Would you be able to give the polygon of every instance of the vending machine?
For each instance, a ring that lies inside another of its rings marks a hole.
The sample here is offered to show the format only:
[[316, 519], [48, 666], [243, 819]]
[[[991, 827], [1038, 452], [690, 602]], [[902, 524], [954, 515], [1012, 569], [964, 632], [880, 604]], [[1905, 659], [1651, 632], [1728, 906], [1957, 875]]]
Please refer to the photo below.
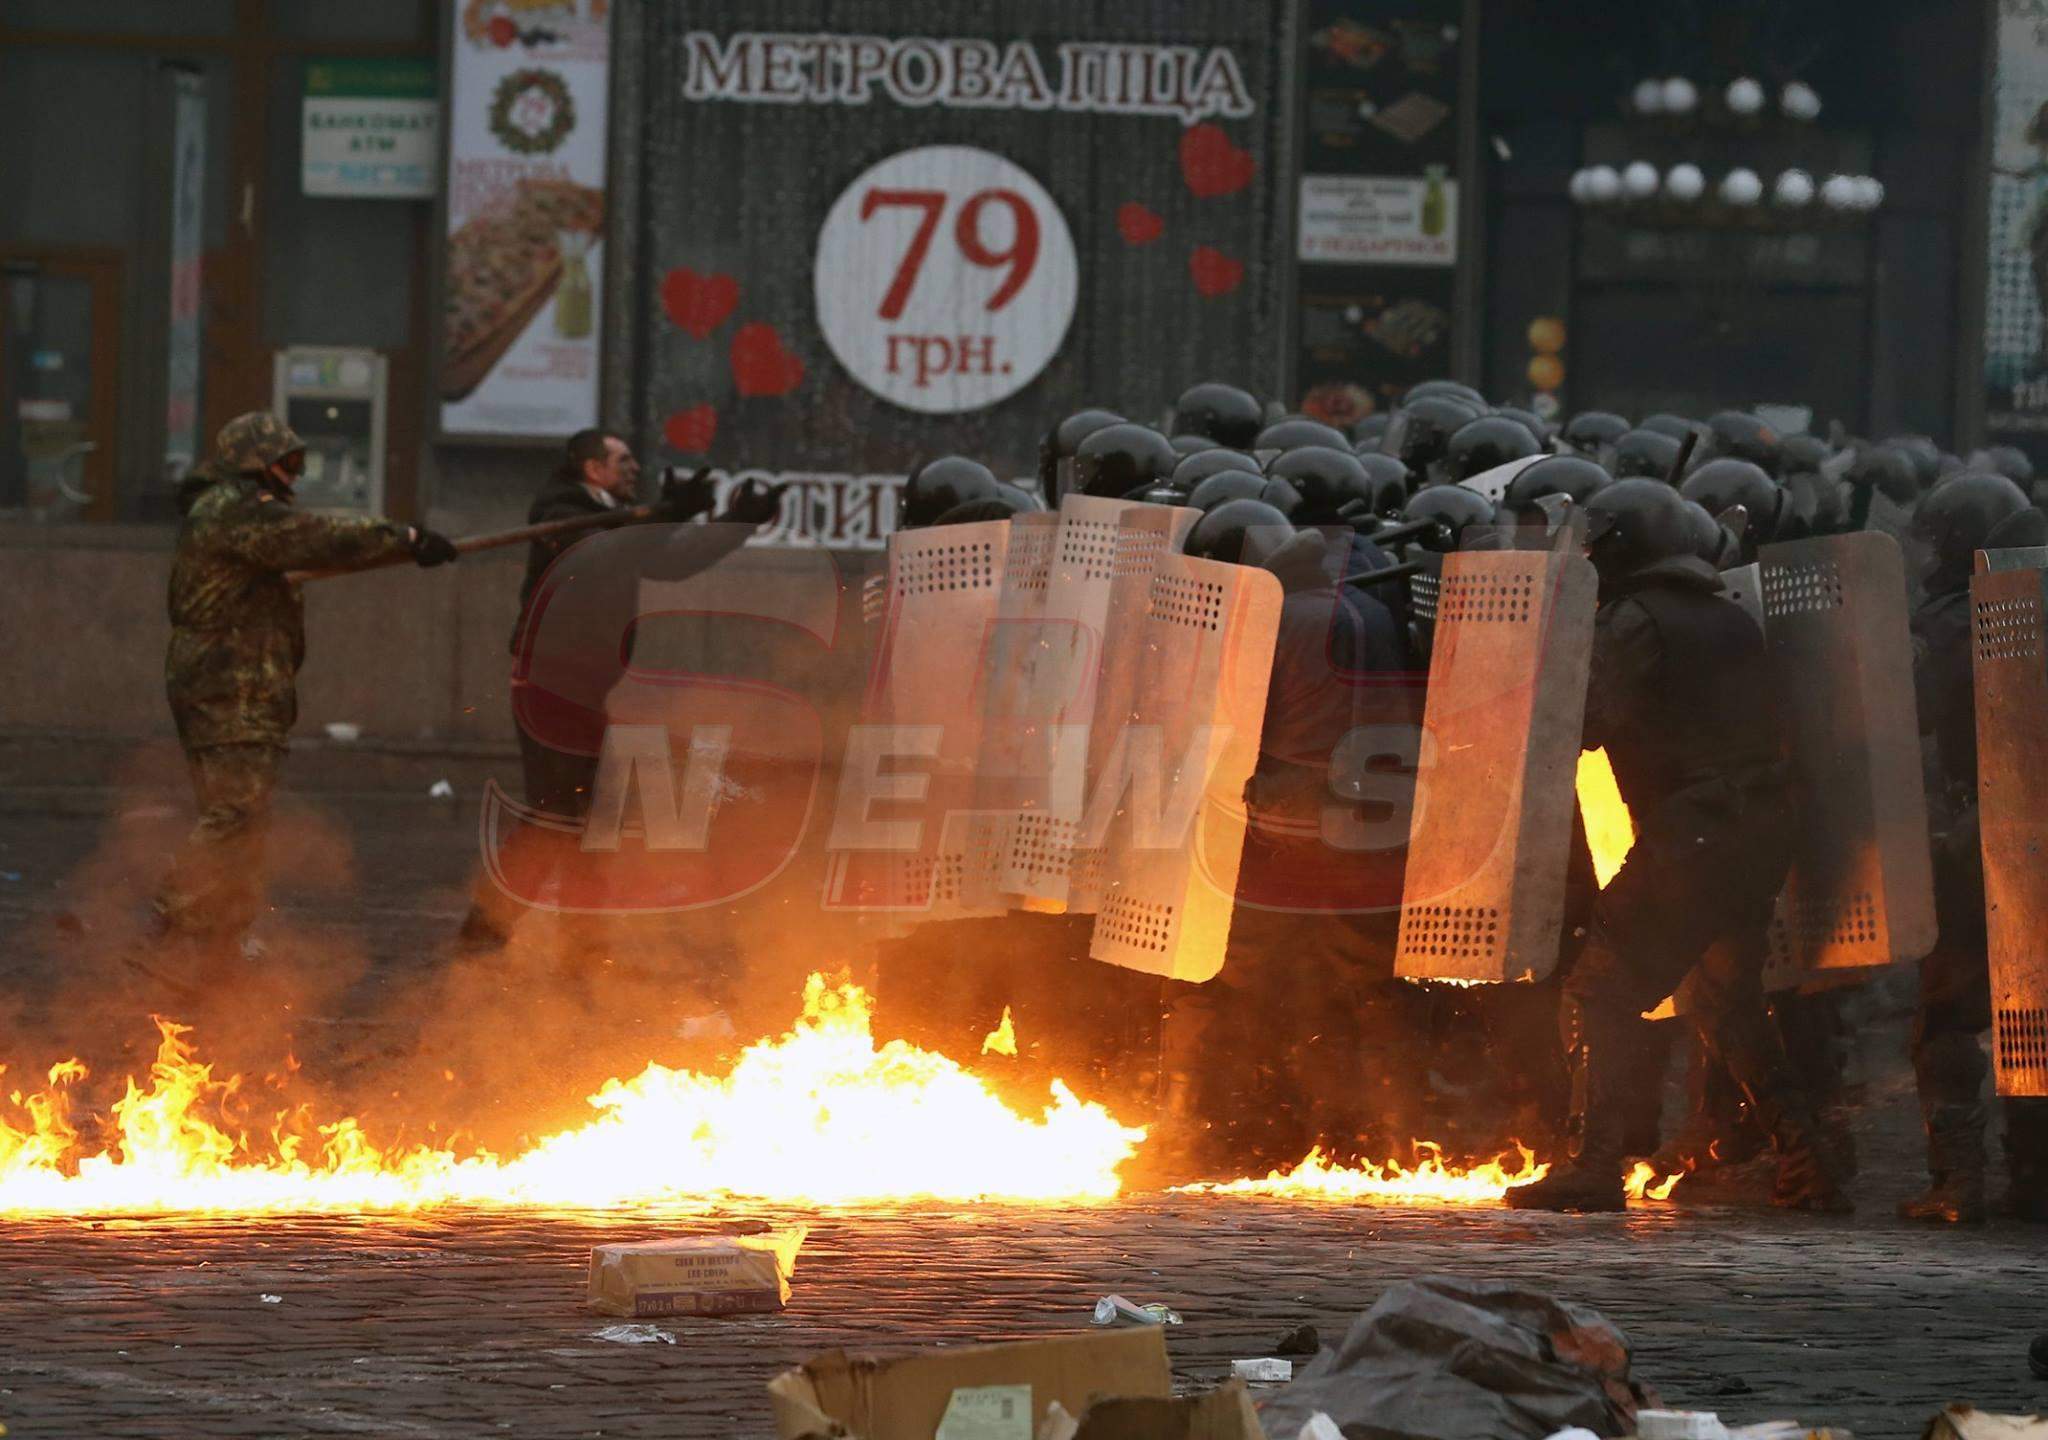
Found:
[[309, 508], [382, 511], [384, 503], [387, 365], [384, 355], [369, 349], [333, 347], [291, 347], [277, 352], [274, 362], [274, 407], [306, 444], [306, 470], [296, 489], [298, 502]]

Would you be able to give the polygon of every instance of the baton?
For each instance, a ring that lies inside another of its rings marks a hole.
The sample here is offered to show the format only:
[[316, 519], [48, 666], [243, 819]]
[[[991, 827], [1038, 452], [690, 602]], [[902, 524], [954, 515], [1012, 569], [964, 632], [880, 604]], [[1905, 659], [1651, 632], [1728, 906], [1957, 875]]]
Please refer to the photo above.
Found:
[[[576, 516], [458, 539], [452, 543], [459, 554], [467, 554], [638, 522], [651, 518], [656, 510], [653, 505], [640, 505], [595, 514]], [[359, 566], [287, 572], [285, 579], [295, 584], [406, 564], [411, 556], [388, 556]]]
[[1699, 440], [1699, 432], [1695, 429], [1689, 429], [1686, 438], [1682, 443], [1673, 465], [1666, 478], [1668, 484], [1675, 488], [1679, 486], [1685, 475], [1687, 465]]

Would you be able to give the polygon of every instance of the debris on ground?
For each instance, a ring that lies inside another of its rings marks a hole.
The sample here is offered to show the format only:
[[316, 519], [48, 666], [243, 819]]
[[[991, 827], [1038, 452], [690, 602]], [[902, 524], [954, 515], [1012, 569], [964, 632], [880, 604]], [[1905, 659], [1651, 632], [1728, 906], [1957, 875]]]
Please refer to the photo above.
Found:
[[1924, 1433], [1923, 1440], [2048, 1440], [2048, 1420], [2038, 1415], [2024, 1416], [1993, 1414], [1965, 1404], [1950, 1406], [1930, 1421]]
[[645, 1323], [630, 1323], [604, 1327], [594, 1332], [590, 1338], [613, 1343], [628, 1344], [660, 1343], [674, 1345], [677, 1340], [673, 1333]]
[[261, 1293], [258, 1297], [260, 1303], [273, 1305], [282, 1303], [283, 1297], [279, 1294]]
[[[778, 1376], [767, 1385], [780, 1440], [838, 1437], [859, 1440], [1035, 1440], [1053, 1419], [1052, 1440], [1065, 1435], [1088, 1436], [1090, 1402], [1097, 1397], [1166, 1400], [1172, 1390], [1163, 1332], [1157, 1325], [1105, 1332], [1084, 1332], [1005, 1344], [935, 1348], [903, 1354], [828, 1351]], [[1075, 1431], [1060, 1432], [1055, 1406]], [[1096, 1430], [1094, 1440], [1126, 1431]], [[1258, 1440], [1257, 1428], [1241, 1433]]]
[[1294, 1366], [1291, 1360], [1283, 1358], [1250, 1358], [1232, 1360], [1232, 1378], [1252, 1383], [1270, 1384], [1287, 1382], [1292, 1379]]
[[454, 799], [455, 792], [451, 782], [444, 778], [436, 781], [429, 787], [428, 794], [430, 798], [443, 800]]
[[1636, 1414], [1636, 1432], [1639, 1440], [1728, 1440], [1729, 1433], [1715, 1412], [1641, 1409]]
[[623, 1316], [712, 1315], [779, 1311], [787, 1304], [796, 1256], [809, 1230], [804, 1225], [752, 1234], [698, 1235], [661, 1240], [600, 1245], [592, 1249], [588, 1281], [588, 1305], [602, 1313]]
[[1323, 1351], [1300, 1370], [1292, 1383], [1263, 1398], [1258, 1409], [1269, 1436], [1293, 1436], [1319, 1411], [1342, 1428], [1369, 1432], [1378, 1440], [1458, 1440], [1473, 1435], [1541, 1440], [1563, 1429], [1579, 1426], [1605, 1436], [1632, 1434], [1637, 1409], [1655, 1400], [1630, 1378], [1630, 1347], [1620, 1331], [1591, 1309], [1506, 1283], [1434, 1277], [1392, 1286], [1352, 1327], [1338, 1346]]
[[1203, 1395], [1165, 1399], [1115, 1396], [1098, 1399], [1082, 1413], [1070, 1431], [1049, 1433], [1042, 1429], [1035, 1440], [1147, 1440], [1268, 1440], [1244, 1385], [1232, 1382]]
[[1272, 1353], [1277, 1356], [1298, 1357], [1314, 1357], [1321, 1349], [1319, 1333], [1315, 1325], [1302, 1325], [1284, 1332], [1272, 1347]]
[[1092, 1322], [1096, 1326], [1135, 1325], [1155, 1326], [1182, 1324], [1182, 1317], [1168, 1306], [1156, 1302], [1139, 1306], [1119, 1294], [1111, 1294], [1098, 1300], [1093, 1307]]
[[336, 721], [327, 723], [324, 728], [329, 739], [339, 744], [352, 744], [360, 738], [362, 732], [360, 724]]

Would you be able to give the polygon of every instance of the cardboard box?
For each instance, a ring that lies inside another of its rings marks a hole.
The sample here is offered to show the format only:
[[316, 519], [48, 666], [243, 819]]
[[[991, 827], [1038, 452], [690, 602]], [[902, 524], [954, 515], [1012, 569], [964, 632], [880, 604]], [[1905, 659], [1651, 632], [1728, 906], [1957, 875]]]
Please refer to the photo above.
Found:
[[640, 1318], [685, 1315], [717, 1315], [781, 1310], [789, 1297], [789, 1278], [807, 1228], [801, 1226], [756, 1234], [695, 1236], [644, 1242], [598, 1245], [591, 1253], [588, 1287], [588, 1305], [605, 1314]]
[[1085, 1412], [1072, 1433], [1074, 1440], [1266, 1440], [1248, 1391], [1242, 1382], [1232, 1381], [1201, 1396], [1172, 1399], [1116, 1399], [1100, 1401]]
[[831, 1351], [777, 1377], [768, 1386], [780, 1440], [807, 1440], [811, 1437], [854, 1437], [858, 1440], [1033, 1440], [1049, 1406], [1056, 1401], [1071, 1415], [1081, 1415], [1095, 1396], [1167, 1398], [1171, 1377], [1161, 1328], [1081, 1332], [1016, 1343], [926, 1350], [893, 1355]]

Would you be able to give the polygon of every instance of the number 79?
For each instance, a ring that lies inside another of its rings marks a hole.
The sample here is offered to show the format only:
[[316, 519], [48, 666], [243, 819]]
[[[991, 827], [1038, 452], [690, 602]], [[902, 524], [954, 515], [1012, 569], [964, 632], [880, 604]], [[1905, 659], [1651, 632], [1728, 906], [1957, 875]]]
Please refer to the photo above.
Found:
[[[1006, 306], [1027, 283], [1035, 265], [1039, 244], [1039, 224], [1030, 202], [1010, 189], [990, 188], [974, 193], [960, 208], [954, 228], [955, 242], [966, 261], [978, 267], [993, 269], [1008, 266], [1008, 273], [986, 303], [986, 311], [995, 312]], [[883, 208], [911, 208], [923, 214], [876, 313], [884, 321], [900, 318], [919, 275], [949, 198], [945, 191], [874, 188], [864, 195], [860, 215], [864, 222]], [[993, 252], [982, 241], [980, 225], [983, 208], [991, 202], [1007, 205], [1014, 219], [1014, 236], [1007, 250]]]

